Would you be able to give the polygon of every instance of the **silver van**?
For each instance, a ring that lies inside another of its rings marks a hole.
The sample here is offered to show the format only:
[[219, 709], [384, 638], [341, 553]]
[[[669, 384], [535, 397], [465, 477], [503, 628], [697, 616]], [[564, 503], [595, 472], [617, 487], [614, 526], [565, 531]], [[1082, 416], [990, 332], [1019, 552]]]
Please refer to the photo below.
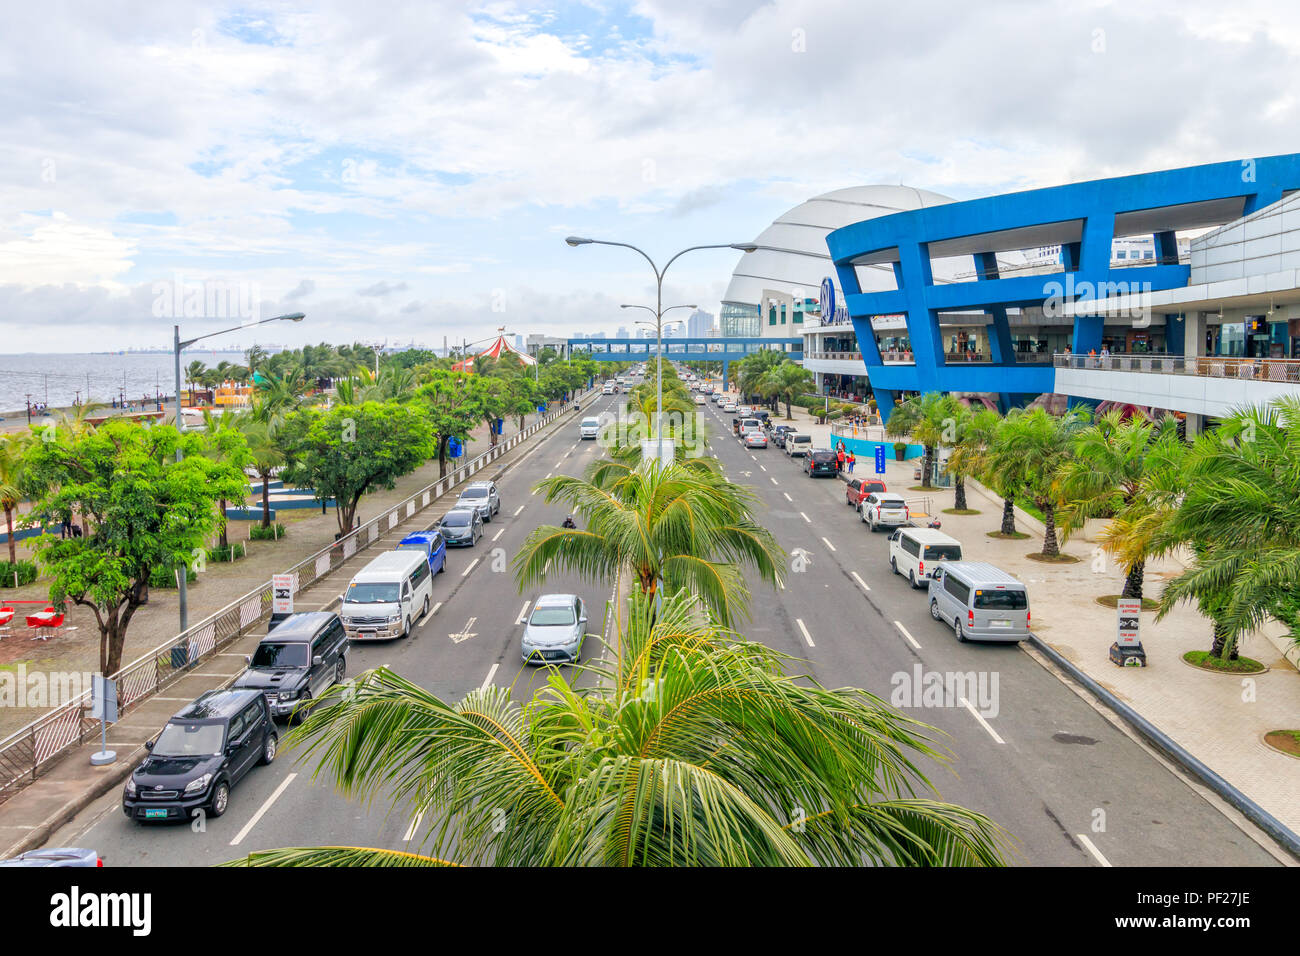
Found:
[[961, 542], [935, 529], [927, 528], [902, 527], [892, 533], [889, 545], [889, 561], [892, 573], [906, 576], [914, 589], [923, 587], [939, 566], [945, 562], [962, 560]]
[[928, 586], [929, 603], [931, 616], [952, 626], [958, 641], [976, 640], [1006, 642], [1018, 642], [1028, 638], [1030, 631], [1030, 612], [1026, 586], [1011, 575], [988, 563], [958, 561], [944, 564], [934, 571]]

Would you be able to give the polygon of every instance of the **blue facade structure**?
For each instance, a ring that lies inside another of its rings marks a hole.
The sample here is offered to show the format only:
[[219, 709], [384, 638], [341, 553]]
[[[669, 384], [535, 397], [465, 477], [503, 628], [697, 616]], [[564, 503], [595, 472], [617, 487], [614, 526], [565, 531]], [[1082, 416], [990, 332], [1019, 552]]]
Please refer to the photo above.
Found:
[[[1033, 190], [935, 206], [870, 219], [832, 231], [826, 238], [880, 411], [887, 419], [900, 392], [996, 392], [1002, 410], [1054, 389], [1055, 370], [1050, 366], [1017, 363], [1007, 312], [1011, 308], [1043, 307], [1049, 314], [1055, 303], [1186, 286], [1191, 268], [1178, 262], [1176, 231], [1220, 226], [1267, 206], [1300, 187], [1300, 153], [1154, 172]], [[939, 321], [941, 312], [987, 314], [991, 363], [946, 362]], [[884, 365], [871, 323], [872, 316], [904, 314], [915, 363]], [[1004, 277], [996, 253], [1057, 244], [1063, 249], [1057, 272]], [[1110, 257], [1113, 238], [1151, 234], [1158, 256], [1146, 264], [1113, 269]], [[1078, 354], [1101, 348], [1103, 317], [1078, 315], [1073, 321], [1072, 351]], [[972, 257], [974, 279], [936, 285], [931, 272], [932, 258]], [[892, 263], [897, 290], [862, 293], [855, 266]], [[1168, 348], [1182, 342], [1181, 326], [1170, 326]]]
[[[800, 362], [803, 354], [803, 337], [676, 337], [663, 340], [664, 356], [670, 361], [709, 361], [722, 363], [724, 385], [729, 379], [729, 364], [759, 351], [772, 350], [779, 351]], [[590, 352], [589, 358], [597, 361], [640, 362], [656, 356], [656, 339], [636, 338], [585, 338], [568, 338], [569, 355], [576, 350]]]

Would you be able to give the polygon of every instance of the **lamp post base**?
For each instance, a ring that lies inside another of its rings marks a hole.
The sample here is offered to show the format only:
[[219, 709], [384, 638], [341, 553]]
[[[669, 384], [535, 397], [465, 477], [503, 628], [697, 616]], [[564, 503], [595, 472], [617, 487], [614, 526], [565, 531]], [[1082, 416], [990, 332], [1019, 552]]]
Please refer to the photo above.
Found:
[[1118, 666], [1127, 667], [1145, 667], [1147, 663], [1145, 652], [1141, 644], [1122, 646], [1117, 642], [1112, 644], [1109, 650], [1109, 660]]

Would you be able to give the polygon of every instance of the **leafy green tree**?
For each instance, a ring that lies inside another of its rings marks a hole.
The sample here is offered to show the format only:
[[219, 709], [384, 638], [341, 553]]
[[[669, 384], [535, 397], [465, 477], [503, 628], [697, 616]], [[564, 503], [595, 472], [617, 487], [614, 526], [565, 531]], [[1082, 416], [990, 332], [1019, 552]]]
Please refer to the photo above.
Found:
[[323, 413], [312, 410], [297, 412], [286, 421], [279, 434], [284, 443], [284, 479], [312, 488], [321, 500], [334, 498], [340, 533], [351, 531], [359, 502], [366, 493], [377, 488], [392, 489], [398, 478], [415, 470], [429, 457], [432, 449], [432, 432], [425, 414], [417, 407], [391, 402], [384, 404], [369, 402], [356, 406], [338, 405]]
[[451, 705], [387, 668], [367, 671], [343, 693], [336, 685], [287, 742], [305, 742], [304, 758], [317, 761], [316, 774], [359, 800], [385, 799], [415, 823], [419, 852], [351, 847], [305, 847], [255, 852], [228, 865], [285, 866], [438, 866], [451, 864], [514, 866], [1001, 866], [1012, 842], [1004, 830], [978, 812], [941, 801], [917, 764], [947, 759], [929, 742], [934, 730], [859, 689], [827, 689], [805, 675], [786, 673], [792, 661], [759, 643], [745, 642], [711, 622], [685, 591], [665, 595], [660, 608], [650, 595], [633, 595], [606, 679], [571, 686], [558, 673], [522, 707], [505, 688], [486, 686]]
[[271, 524], [269, 503], [269, 481], [274, 472], [284, 466], [286, 460], [284, 451], [274, 426], [254, 412], [241, 416], [238, 426], [245, 439], [250, 459], [249, 467], [262, 483], [262, 512], [261, 527], [268, 528]]
[[1055, 524], [1055, 512], [1062, 499], [1057, 477], [1072, 458], [1075, 436], [1087, 422], [1087, 413], [1076, 408], [1057, 418], [1039, 407], [1006, 419], [1005, 433], [1001, 436], [1003, 456], [1020, 462], [1014, 473], [1018, 492], [1030, 498], [1044, 516], [1045, 532], [1042, 553], [1043, 557], [1057, 557], [1060, 553]]
[[471, 430], [481, 419], [480, 391], [471, 384], [474, 376], [446, 370], [431, 370], [415, 394], [416, 401], [425, 413], [431, 426], [435, 452], [439, 463], [439, 477], [446, 476], [449, 444], [453, 437], [465, 444]]
[[[41, 568], [52, 577], [48, 600], [59, 606], [70, 600], [93, 611], [100, 633], [100, 669], [106, 676], [118, 672], [129, 622], [146, 597], [150, 573], [157, 567], [187, 567], [217, 525], [216, 502], [222, 498], [240, 500], [246, 479], [235, 465], [205, 457], [205, 439], [195, 432], [180, 436], [172, 426], [145, 426], [111, 419], [94, 430], [78, 434], [61, 433], [52, 441], [33, 442], [28, 459], [37, 496], [32, 515], [44, 524], [58, 523], [73, 513], [83, 516], [85, 535], [63, 539], [47, 534], [34, 539]], [[182, 462], [174, 461], [178, 444], [186, 451]]]
[[886, 431], [891, 436], [909, 435], [924, 448], [922, 467], [922, 488], [932, 489], [933, 464], [936, 451], [940, 444], [949, 444], [955, 439], [956, 431], [957, 404], [956, 400], [936, 392], [929, 392], [908, 399], [896, 407], [890, 418]]
[[[204, 455], [215, 461], [228, 463], [243, 472], [252, 462], [244, 436], [238, 425], [238, 417], [234, 414], [214, 414], [210, 409], [203, 409], [204, 432]], [[218, 547], [224, 550], [228, 548], [226, 509], [230, 503], [225, 497], [218, 500]], [[242, 494], [234, 501], [241, 505], [246, 499], [246, 494]]]
[[801, 395], [811, 391], [814, 386], [814, 375], [793, 361], [786, 360], [770, 368], [758, 381], [757, 386], [761, 393], [770, 395], [786, 403], [786, 420], [792, 420], [791, 406], [794, 399]]

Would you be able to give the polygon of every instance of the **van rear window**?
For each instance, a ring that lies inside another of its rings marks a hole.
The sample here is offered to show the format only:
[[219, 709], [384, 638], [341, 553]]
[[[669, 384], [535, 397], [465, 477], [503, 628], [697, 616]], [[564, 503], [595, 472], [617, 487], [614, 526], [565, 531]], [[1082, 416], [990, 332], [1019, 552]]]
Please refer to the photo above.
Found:
[[1023, 610], [1027, 608], [1027, 596], [1025, 591], [1009, 589], [976, 589], [974, 608], [979, 609], [1006, 610]]
[[960, 561], [962, 556], [960, 545], [927, 545], [925, 551], [925, 559], [932, 561]]

